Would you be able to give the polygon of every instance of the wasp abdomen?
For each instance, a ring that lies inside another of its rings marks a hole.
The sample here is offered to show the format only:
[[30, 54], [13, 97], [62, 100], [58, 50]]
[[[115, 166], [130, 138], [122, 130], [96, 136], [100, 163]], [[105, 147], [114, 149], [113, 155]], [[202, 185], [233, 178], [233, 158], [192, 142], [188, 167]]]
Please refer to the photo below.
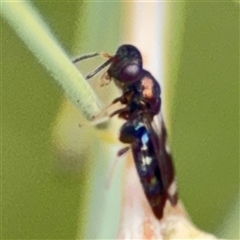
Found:
[[163, 185], [161, 173], [156, 156], [152, 140], [151, 133], [147, 129], [144, 124], [135, 119], [124, 124], [120, 131], [120, 141], [127, 143], [131, 143], [131, 147], [137, 171], [142, 185], [146, 196], [156, 217], [160, 220], [162, 218], [164, 206], [167, 199], [167, 192]]

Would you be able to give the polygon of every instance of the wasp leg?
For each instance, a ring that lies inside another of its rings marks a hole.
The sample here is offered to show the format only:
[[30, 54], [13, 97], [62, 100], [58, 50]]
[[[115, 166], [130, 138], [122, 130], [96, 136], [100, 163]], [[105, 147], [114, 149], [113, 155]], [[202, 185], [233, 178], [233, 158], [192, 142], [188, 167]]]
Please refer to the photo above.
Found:
[[124, 155], [130, 148], [129, 146], [128, 146], [124, 148], [119, 150], [117, 154], [118, 157], [120, 157]]
[[107, 72], [104, 72], [104, 73], [101, 78], [100, 81], [100, 87], [106, 86], [107, 85], [111, 82], [111, 78]]
[[112, 162], [110, 167], [108, 171], [106, 184], [107, 190], [110, 187], [112, 180], [113, 177], [115, 172], [116, 168], [119, 158], [123, 156], [130, 148], [130, 146], [126, 146], [128, 147], [125, 147], [119, 150], [117, 154], [117, 158], [115, 158], [113, 162]]
[[[112, 103], [105, 107], [98, 115], [94, 116], [92, 120], [94, 121], [98, 121], [97, 120], [102, 118], [104, 115], [104, 117], [108, 116], [108, 118], [110, 118], [119, 113], [120, 112], [122, 112], [125, 108], [125, 107], [121, 109], [115, 111], [111, 114], [108, 114], [108, 110], [112, 107], [117, 103], [119, 102], [123, 104], [126, 104], [128, 101], [128, 97], [129, 93], [127, 93], [113, 100]], [[127, 110], [128, 112], [128, 107]]]
[[110, 114], [110, 118], [116, 115], [118, 115], [119, 118], [122, 118], [127, 120], [128, 118], [129, 120], [129, 114], [130, 108], [127, 106], [121, 109], [119, 109]]

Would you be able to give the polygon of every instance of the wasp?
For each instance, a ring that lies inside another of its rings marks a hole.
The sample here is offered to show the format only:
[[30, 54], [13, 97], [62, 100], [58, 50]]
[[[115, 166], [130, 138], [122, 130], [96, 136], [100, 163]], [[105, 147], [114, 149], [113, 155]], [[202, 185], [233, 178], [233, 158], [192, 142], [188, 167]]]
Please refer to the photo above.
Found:
[[[119, 102], [125, 106], [111, 113], [110, 117], [117, 116], [125, 120], [125, 122], [121, 127], [119, 133], [119, 139], [122, 143], [129, 144], [129, 146], [119, 151], [119, 156], [131, 148], [133, 157], [138, 174], [141, 183], [146, 197], [156, 218], [160, 220], [163, 216], [165, 205], [168, 199], [172, 206], [177, 205], [178, 197], [176, 186], [173, 159], [167, 144], [167, 131], [161, 113], [161, 89], [159, 84], [149, 71], [144, 69], [141, 53], [135, 46], [126, 44], [118, 48], [115, 55], [102, 54], [109, 59], [86, 76], [86, 79], [90, 79], [106, 67], [109, 67], [102, 77], [107, 85], [112, 79], [122, 92], [122, 95], [114, 100], [112, 104]], [[94, 53], [74, 59], [72, 63], [76, 63], [82, 60], [100, 55], [100, 53]], [[156, 118], [158, 122], [155, 125]]]

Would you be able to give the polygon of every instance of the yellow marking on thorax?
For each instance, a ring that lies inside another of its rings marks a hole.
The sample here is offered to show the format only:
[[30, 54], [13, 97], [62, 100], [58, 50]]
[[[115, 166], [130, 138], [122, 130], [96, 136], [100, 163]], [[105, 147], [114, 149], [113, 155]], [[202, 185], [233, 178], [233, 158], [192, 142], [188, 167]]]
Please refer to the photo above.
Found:
[[142, 85], [144, 89], [143, 92], [143, 96], [148, 99], [154, 98], [153, 97], [153, 84], [154, 86], [152, 79], [148, 78], [149, 77], [144, 77], [142, 80]]

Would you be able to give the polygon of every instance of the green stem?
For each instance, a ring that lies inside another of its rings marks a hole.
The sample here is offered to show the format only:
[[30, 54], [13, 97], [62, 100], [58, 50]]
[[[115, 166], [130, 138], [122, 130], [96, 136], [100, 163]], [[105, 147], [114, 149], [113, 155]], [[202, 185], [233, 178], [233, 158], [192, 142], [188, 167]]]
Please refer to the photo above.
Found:
[[100, 112], [102, 106], [99, 100], [82, 75], [72, 63], [69, 58], [54, 38], [48, 28], [43, 22], [38, 14], [29, 2], [23, 1], [17, 2], [8, 1], [4, 2], [1, 2], [1, 13], [3, 17], [32, 52], [38, 59], [40, 63], [44, 66], [63, 89], [68, 97], [78, 109], [80, 109], [86, 118], [90, 120], [92, 117]]

